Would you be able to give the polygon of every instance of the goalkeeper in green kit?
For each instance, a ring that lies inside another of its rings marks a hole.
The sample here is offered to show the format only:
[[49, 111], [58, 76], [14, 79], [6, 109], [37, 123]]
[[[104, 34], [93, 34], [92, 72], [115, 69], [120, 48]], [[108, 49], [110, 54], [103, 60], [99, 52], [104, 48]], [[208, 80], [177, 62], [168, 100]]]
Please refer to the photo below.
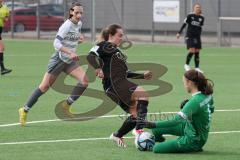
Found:
[[[162, 142], [154, 144], [153, 153], [176, 153], [193, 152], [197, 152], [202, 151], [202, 148], [207, 141], [209, 132], [211, 119], [211, 115], [214, 111], [212, 94], [213, 92], [213, 84], [208, 81], [202, 73], [195, 70], [190, 70], [184, 73], [183, 82], [184, 86], [188, 93], [192, 94], [192, 97], [182, 105], [181, 109], [173, 119], [164, 121], [150, 122], [146, 121], [142, 122], [144, 128], [151, 128], [153, 133], [155, 137], [156, 142]], [[165, 141], [164, 134], [169, 134], [179, 136], [177, 139]]]

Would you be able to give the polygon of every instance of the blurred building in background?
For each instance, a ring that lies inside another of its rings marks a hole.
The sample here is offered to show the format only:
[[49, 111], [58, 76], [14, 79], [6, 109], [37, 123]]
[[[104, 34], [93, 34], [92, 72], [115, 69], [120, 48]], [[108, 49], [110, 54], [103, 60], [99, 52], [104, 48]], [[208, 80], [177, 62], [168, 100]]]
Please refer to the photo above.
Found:
[[[117, 23], [122, 24], [129, 39], [135, 41], [170, 43], [179, 43], [179, 40], [176, 40], [175, 35], [180, 28], [186, 16], [192, 9], [192, 5], [197, 2], [201, 4], [205, 18], [205, 24], [203, 30], [203, 43], [215, 45], [240, 45], [240, 27], [240, 0], [78, 0], [84, 5], [83, 30], [87, 38], [94, 40], [100, 29], [111, 23]], [[69, 7], [74, 0], [4, 0], [8, 4], [14, 1], [16, 5], [12, 16], [6, 26], [5, 31], [9, 31], [5, 35], [15, 38], [23, 38], [27, 37], [34, 38], [45, 38], [52, 39], [55, 35], [60, 24], [66, 19]], [[22, 3], [23, 7], [18, 8], [16, 4], [21, 5]], [[160, 16], [157, 18], [153, 17], [153, 15]], [[31, 27], [29, 27], [29, 21], [31, 21]]]

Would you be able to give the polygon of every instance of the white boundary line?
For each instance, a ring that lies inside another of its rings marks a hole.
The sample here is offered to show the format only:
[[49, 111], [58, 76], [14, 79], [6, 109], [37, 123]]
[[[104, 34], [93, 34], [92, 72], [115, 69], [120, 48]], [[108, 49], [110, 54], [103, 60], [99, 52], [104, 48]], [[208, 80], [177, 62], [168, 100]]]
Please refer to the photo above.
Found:
[[[81, 119], [92, 118], [119, 118], [128, 116], [125, 114], [121, 114], [123, 115], [110, 115], [95, 117], [81, 117]], [[33, 121], [27, 122], [27, 124], [31, 124], [44, 123], [53, 122], [64, 121], [60, 119], [51, 119], [53, 120], [47, 120]], [[21, 124], [19, 123], [13, 123], [9, 124], [2, 124], [1, 123], [0, 128], [6, 127], [17, 126]], [[239, 112], [240, 110], [240, 109], [232, 109], [228, 110], [215, 110], [215, 112]], [[178, 112], [159, 112], [157, 113], [148, 113], [148, 115], [153, 115], [168, 114], [173, 114]], [[66, 120], [68, 120], [67, 118]], [[76, 120], [78, 120], [77, 118]]]
[[[0, 143], [0, 146], [7, 145], [16, 145], [27, 144], [31, 144], [48, 143], [52, 143], [69, 142], [86, 141], [90, 141], [105, 140], [109, 140], [109, 138], [107, 137], [103, 137], [101, 138], [88, 138], [72, 139], [65, 139], [55, 140], [51, 140], [35, 141], [30, 141], [14, 142], [8, 142]], [[218, 132], [210, 132], [210, 134], [221, 134], [236, 133], [240, 133], [240, 131], [220, 131]], [[132, 139], [135, 137], [123, 137], [126, 139]], [[165, 135], [168, 136], [172, 136], [170, 135]]]

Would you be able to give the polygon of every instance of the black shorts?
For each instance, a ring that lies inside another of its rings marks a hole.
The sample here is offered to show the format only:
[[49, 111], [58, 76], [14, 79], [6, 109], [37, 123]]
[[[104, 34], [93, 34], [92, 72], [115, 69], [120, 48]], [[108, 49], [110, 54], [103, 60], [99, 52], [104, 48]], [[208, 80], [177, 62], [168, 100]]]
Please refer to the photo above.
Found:
[[187, 48], [187, 49], [191, 48], [200, 49], [202, 48], [201, 39], [200, 37], [185, 37]]
[[0, 40], [2, 40], [2, 35], [3, 27], [0, 27]]
[[129, 113], [129, 107], [133, 105], [133, 102], [131, 98], [133, 93], [138, 86], [137, 84], [131, 82], [126, 79], [123, 79], [113, 83], [115, 85], [111, 84], [110, 80], [105, 80], [103, 81], [103, 85], [105, 92], [107, 95], [109, 97], [122, 108], [125, 112]]

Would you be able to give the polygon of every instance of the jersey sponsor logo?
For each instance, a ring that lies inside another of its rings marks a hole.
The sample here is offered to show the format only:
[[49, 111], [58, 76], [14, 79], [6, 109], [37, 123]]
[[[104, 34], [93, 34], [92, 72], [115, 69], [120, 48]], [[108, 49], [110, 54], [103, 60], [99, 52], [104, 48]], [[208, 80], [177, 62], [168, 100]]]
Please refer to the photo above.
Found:
[[193, 21], [190, 23], [194, 26], [200, 26], [200, 22], [194, 21]]
[[75, 32], [71, 32], [67, 33], [67, 36], [65, 38], [65, 40], [75, 41], [79, 40], [80, 36], [80, 34]]

